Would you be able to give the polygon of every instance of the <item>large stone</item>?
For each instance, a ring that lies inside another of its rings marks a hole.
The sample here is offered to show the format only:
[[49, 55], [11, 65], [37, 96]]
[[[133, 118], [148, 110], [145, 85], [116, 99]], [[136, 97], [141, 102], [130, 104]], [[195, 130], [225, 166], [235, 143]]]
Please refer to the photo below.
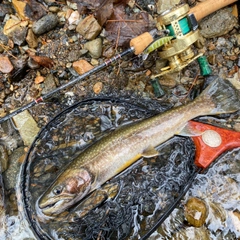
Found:
[[24, 111], [13, 117], [13, 119], [14, 123], [20, 134], [25, 146], [30, 146], [33, 141], [38, 133], [39, 131], [37, 124], [31, 115], [26, 109], [25, 111]]
[[210, 15], [202, 20], [199, 25], [200, 27], [200, 32], [204, 38], [212, 38], [221, 36], [228, 33], [230, 31], [236, 26], [238, 22], [236, 17], [232, 15], [231, 10], [231, 8], [224, 8]]
[[157, 13], [160, 14], [165, 11], [170, 9], [180, 3], [181, 0], [168, 0], [170, 1], [162, 0], [158, 0], [156, 3], [157, 9]]
[[52, 14], [48, 14], [37, 21], [33, 23], [32, 30], [34, 34], [39, 35], [40, 35], [49, 31], [55, 28], [56, 27], [58, 23], [58, 19], [56, 15]]
[[84, 49], [87, 49], [92, 57], [95, 58], [99, 58], [101, 56], [102, 52], [102, 42], [101, 38], [96, 38], [98, 39], [95, 39], [86, 43], [85, 42]]
[[78, 25], [76, 29], [76, 31], [82, 35], [85, 39], [90, 40], [94, 39], [98, 36], [102, 29], [100, 25], [99, 25], [97, 21], [94, 17], [93, 15], [89, 15], [89, 16], [83, 19]]

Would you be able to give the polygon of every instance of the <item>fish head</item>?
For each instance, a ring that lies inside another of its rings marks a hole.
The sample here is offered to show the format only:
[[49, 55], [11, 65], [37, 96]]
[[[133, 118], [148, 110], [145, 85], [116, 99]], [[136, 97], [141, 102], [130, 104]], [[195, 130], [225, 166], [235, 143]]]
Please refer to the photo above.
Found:
[[91, 188], [92, 177], [86, 169], [79, 169], [73, 170], [69, 169], [62, 173], [55, 181], [43, 194], [38, 201], [38, 207], [41, 212], [45, 215], [52, 216], [60, 214], [80, 200], [88, 194]]

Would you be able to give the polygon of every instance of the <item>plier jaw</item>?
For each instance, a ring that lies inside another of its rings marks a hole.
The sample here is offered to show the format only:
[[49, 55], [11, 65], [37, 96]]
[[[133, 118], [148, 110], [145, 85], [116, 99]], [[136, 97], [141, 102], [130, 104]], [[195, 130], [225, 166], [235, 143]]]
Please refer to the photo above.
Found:
[[189, 121], [190, 127], [197, 131], [203, 133], [198, 136], [192, 136], [192, 138], [196, 147], [195, 160], [195, 165], [201, 168], [206, 168], [219, 156], [224, 152], [231, 149], [235, 148], [240, 147], [240, 133], [232, 130], [225, 129], [211, 125], [194, 121]]

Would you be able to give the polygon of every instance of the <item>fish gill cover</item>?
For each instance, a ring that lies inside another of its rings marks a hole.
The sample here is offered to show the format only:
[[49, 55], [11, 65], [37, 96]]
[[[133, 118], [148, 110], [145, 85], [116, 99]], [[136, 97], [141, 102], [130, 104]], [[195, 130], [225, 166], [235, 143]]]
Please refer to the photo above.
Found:
[[158, 219], [177, 197], [195, 169], [193, 164], [194, 156], [194, 146], [190, 138], [175, 137], [158, 147], [159, 156], [148, 159], [140, 160], [122, 173], [110, 180], [106, 184], [117, 184], [119, 188], [118, 193], [112, 199], [108, 199], [91, 210], [84, 217], [76, 217], [73, 212], [77, 210], [73, 207], [47, 222], [41, 222], [37, 215], [36, 203], [41, 195], [66, 165], [83, 151], [87, 147], [117, 127], [149, 117], [157, 113], [165, 111], [170, 106], [151, 100], [118, 100], [111, 98], [102, 99], [90, 99], [77, 103], [61, 113], [46, 125], [39, 134], [28, 153], [27, 157], [21, 171], [22, 183], [22, 199], [26, 215], [33, 230], [39, 239], [138, 239], [151, 229]]

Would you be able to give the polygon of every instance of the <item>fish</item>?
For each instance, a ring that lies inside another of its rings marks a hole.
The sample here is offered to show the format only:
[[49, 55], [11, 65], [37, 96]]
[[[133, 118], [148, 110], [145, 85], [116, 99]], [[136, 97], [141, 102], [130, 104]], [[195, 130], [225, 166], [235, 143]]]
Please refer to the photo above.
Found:
[[186, 135], [191, 134], [191, 129], [188, 125], [188, 121], [199, 116], [208, 115], [213, 115], [225, 113], [231, 113], [240, 110], [240, 98], [238, 90], [227, 80], [218, 78], [203, 90], [201, 94], [192, 101], [187, 104], [173, 108], [165, 112], [118, 128], [87, 148], [68, 164], [64, 170], [57, 176], [55, 180], [39, 198], [36, 204], [40, 211], [45, 216], [54, 217], [65, 211], [79, 202], [87, 195], [99, 188], [106, 182], [127, 168], [142, 157], [149, 158], [160, 154], [155, 148], [175, 135]]

